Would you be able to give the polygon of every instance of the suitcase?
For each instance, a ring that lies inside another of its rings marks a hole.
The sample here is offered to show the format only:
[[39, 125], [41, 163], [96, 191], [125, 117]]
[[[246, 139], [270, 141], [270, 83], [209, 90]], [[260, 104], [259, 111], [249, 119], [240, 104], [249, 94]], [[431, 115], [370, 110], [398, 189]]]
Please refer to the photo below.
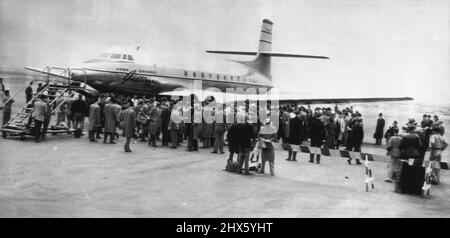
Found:
[[422, 193], [422, 189], [425, 179], [425, 168], [421, 166], [411, 166], [407, 163], [409, 162], [404, 161], [401, 166], [400, 179], [398, 184], [398, 188], [396, 188], [396, 192], [404, 193], [409, 194], [414, 194], [421, 195]]
[[79, 128], [77, 128], [74, 133], [75, 138], [80, 138], [82, 134], [82, 130]]
[[235, 161], [231, 160], [227, 160], [226, 166], [224, 170], [228, 172], [236, 172], [236, 171], [238, 167], [238, 163]]

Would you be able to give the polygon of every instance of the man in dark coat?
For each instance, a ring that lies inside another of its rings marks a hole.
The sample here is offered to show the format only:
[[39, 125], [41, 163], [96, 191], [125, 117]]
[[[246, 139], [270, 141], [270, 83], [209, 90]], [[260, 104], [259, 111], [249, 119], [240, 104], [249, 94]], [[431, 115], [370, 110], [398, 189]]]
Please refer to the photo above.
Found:
[[375, 132], [373, 136], [376, 140], [376, 145], [381, 145], [383, 136], [384, 134], [385, 120], [382, 113], [379, 113], [379, 118], [377, 120], [376, 128]]
[[336, 147], [336, 140], [337, 136], [339, 133], [339, 128], [335, 119], [335, 115], [331, 115], [329, 118], [329, 121], [327, 125], [325, 126], [326, 132], [325, 148], [331, 149], [335, 149]]
[[251, 142], [254, 137], [253, 131], [253, 127], [252, 125], [248, 123], [248, 119], [246, 116], [245, 121], [245, 123], [238, 124], [238, 128], [236, 138], [237, 136], [237, 141], [239, 149], [239, 156], [238, 167], [236, 172], [238, 173], [242, 173], [242, 167], [245, 162], [245, 175], [252, 175], [249, 171], [249, 154], [252, 150], [252, 142]]
[[[356, 152], [361, 152], [361, 147], [363, 140], [364, 136], [363, 125], [363, 119], [359, 117], [355, 120], [355, 123], [353, 127], [352, 128], [351, 138], [350, 139], [352, 140], [351, 143], [352, 146], [350, 150], [352, 150]], [[356, 164], [361, 164], [360, 160], [355, 158]], [[350, 165], [351, 163], [352, 158], [350, 158], [347, 161]]]
[[83, 97], [80, 93], [77, 100], [73, 102], [73, 103], [71, 106], [71, 111], [74, 117], [75, 123], [74, 125], [74, 129], [77, 129], [80, 128], [82, 132], [84, 128], [84, 119], [87, 114], [88, 116], [88, 107], [87, 103], [83, 100]]
[[161, 123], [162, 141], [162, 145], [164, 146], [168, 146], [168, 142], [170, 141], [170, 132], [168, 128], [169, 126], [170, 119], [171, 113], [170, 106], [169, 102], [164, 102], [162, 107], [161, 118]]
[[351, 116], [347, 125], [347, 142], [345, 150], [351, 151], [353, 146], [352, 141], [353, 143], [352, 136], [353, 127], [356, 123], [356, 121], [357, 119], [355, 114], [350, 114]]
[[325, 137], [325, 128], [323, 122], [320, 120], [321, 114], [320, 112], [315, 112], [314, 116], [311, 120], [310, 124], [309, 125], [309, 130], [311, 142], [311, 147], [315, 147], [318, 149], [315, 149], [314, 153], [310, 153], [310, 158], [309, 162], [314, 163], [314, 158], [317, 153], [316, 162], [320, 164], [320, 159], [321, 153], [320, 149], [322, 145], [322, 143]]
[[230, 154], [229, 156], [229, 160], [232, 160], [234, 155], [235, 154], [239, 154], [238, 136], [238, 133], [239, 127], [237, 123], [234, 123], [229, 129], [227, 134], [227, 138], [229, 149]]
[[[3, 119], [2, 124], [3, 126], [10, 120], [11, 116], [12, 109], [12, 105], [14, 102], [14, 101], [10, 96], [10, 92], [9, 90], [5, 90], [5, 95], [2, 100], [3, 105], [4, 103], [3, 112]], [[5, 139], [6, 137], [6, 132], [2, 132], [2, 135]]]
[[27, 87], [25, 91], [26, 99], [27, 104], [32, 98], [33, 96], [33, 90], [32, 86], [33, 82], [32, 80]]
[[42, 91], [45, 87], [46, 86], [41, 83], [38, 83], [37, 92], [38, 93]]
[[298, 161], [296, 160], [297, 152], [298, 152], [300, 147], [299, 147], [302, 142], [304, 138], [304, 132], [303, 134], [304, 129], [304, 125], [303, 121], [299, 118], [300, 113], [299, 111], [295, 111], [295, 117], [290, 119], [289, 122], [289, 134], [288, 139], [290, 146], [288, 158], [285, 160], [291, 161], [291, 157], [293, 162], [294, 161]]
[[214, 137], [215, 135], [214, 144], [214, 148], [212, 152], [213, 153], [218, 153], [222, 154], [224, 153], [223, 149], [224, 145], [224, 134], [227, 128], [226, 129], [226, 124], [222, 122], [216, 122], [214, 128]]
[[104, 111], [105, 103], [106, 105], [105, 99], [106, 99], [104, 94], [100, 95], [98, 105], [100, 109], [99, 108], [100, 113], [100, 117], [99, 126], [97, 127], [96, 134], [96, 139], [101, 139], [100, 133], [102, 132], [105, 122]]

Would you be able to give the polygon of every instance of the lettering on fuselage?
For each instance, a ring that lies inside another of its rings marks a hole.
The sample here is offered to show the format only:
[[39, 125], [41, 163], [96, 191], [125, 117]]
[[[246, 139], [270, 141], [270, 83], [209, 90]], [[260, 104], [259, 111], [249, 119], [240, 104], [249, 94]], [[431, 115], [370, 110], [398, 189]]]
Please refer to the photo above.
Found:
[[136, 70], [134, 70], [127, 73], [123, 78], [122, 77], [123, 81], [142, 82], [146, 83], [152, 85], [159, 83], [158, 82], [158, 81], [148, 77], [136, 75]]

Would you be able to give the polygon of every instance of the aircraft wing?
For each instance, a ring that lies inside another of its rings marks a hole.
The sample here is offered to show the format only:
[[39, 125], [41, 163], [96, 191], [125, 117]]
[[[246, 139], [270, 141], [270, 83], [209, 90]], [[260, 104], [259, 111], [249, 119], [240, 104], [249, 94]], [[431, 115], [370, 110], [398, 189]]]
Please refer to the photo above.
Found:
[[187, 96], [192, 94], [196, 94], [201, 101], [205, 100], [207, 96], [213, 96], [217, 102], [225, 103], [233, 99], [237, 101], [246, 100], [246, 99], [255, 101], [258, 100], [277, 100], [279, 103], [279, 105], [294, 104], [329, 104], [352, 103], [362, 103], [379, 102], [402, 101], [409, 101], [414, 99], [410, 97], [393, 97], [351, 98], [303, 98], [299, 96], [295, 95], [283, 94], [279, 94], [253, 95], [245, 95], [244, 98], [242, 94], [230, 94], [222, 92], [208, 91], [195, 90], [189, 89], [184, 89], [184, 90], [160, 93], [160, 95], [171, 96]]
[[278, 100], [280, 105], [291, 104], [328, 104], [351, 103], [360, 103], [379, 102], [402, 101], [409, 101], [414, 99], [410, 97], [377, 97], [375, 98], [313, 98], [309, 99], [281, 98]]
[[41, 73], [47, 75], [58, 77], [64, 78], [67, 79], [69, 78], [65, 72], [64, 75], [62, 71], [58, 72], [60, 73], [55, 73], [50, 71], [50, 72], [37, 68], [33, 67], [23, 67], [27, 70], [29, 70], [35, 72]]

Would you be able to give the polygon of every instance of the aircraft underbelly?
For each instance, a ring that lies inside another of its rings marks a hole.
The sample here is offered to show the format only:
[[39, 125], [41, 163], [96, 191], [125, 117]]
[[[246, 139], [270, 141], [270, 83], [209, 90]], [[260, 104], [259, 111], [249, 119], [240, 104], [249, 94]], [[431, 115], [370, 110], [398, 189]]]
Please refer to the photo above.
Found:
[[[223, 92], [230, 88], [234, 89], [239, 88], [245, 89], [250, 88], [255, 88], [257, 89], [261, 87], [271, 88], [267, 86], [262, 86], [239, 83], [227, 82], [220, 82], [209, 80], [198, 80], [182, 78], [170, 77], [146, 76], [140, 75], [126, 78], [126, 74], [114, 73], [98, 72], [87, 76], [87, 84], [101, 92], [114, 92], [128, 94], [148, 95], [149, 94], [155, 95], [164, 92], [171, 92], [178, 88], [191, 89], [201, 86], [203, 90], [210, 88], [216, 88]], [[77, 81], [83, 81], [80, 77]]]

